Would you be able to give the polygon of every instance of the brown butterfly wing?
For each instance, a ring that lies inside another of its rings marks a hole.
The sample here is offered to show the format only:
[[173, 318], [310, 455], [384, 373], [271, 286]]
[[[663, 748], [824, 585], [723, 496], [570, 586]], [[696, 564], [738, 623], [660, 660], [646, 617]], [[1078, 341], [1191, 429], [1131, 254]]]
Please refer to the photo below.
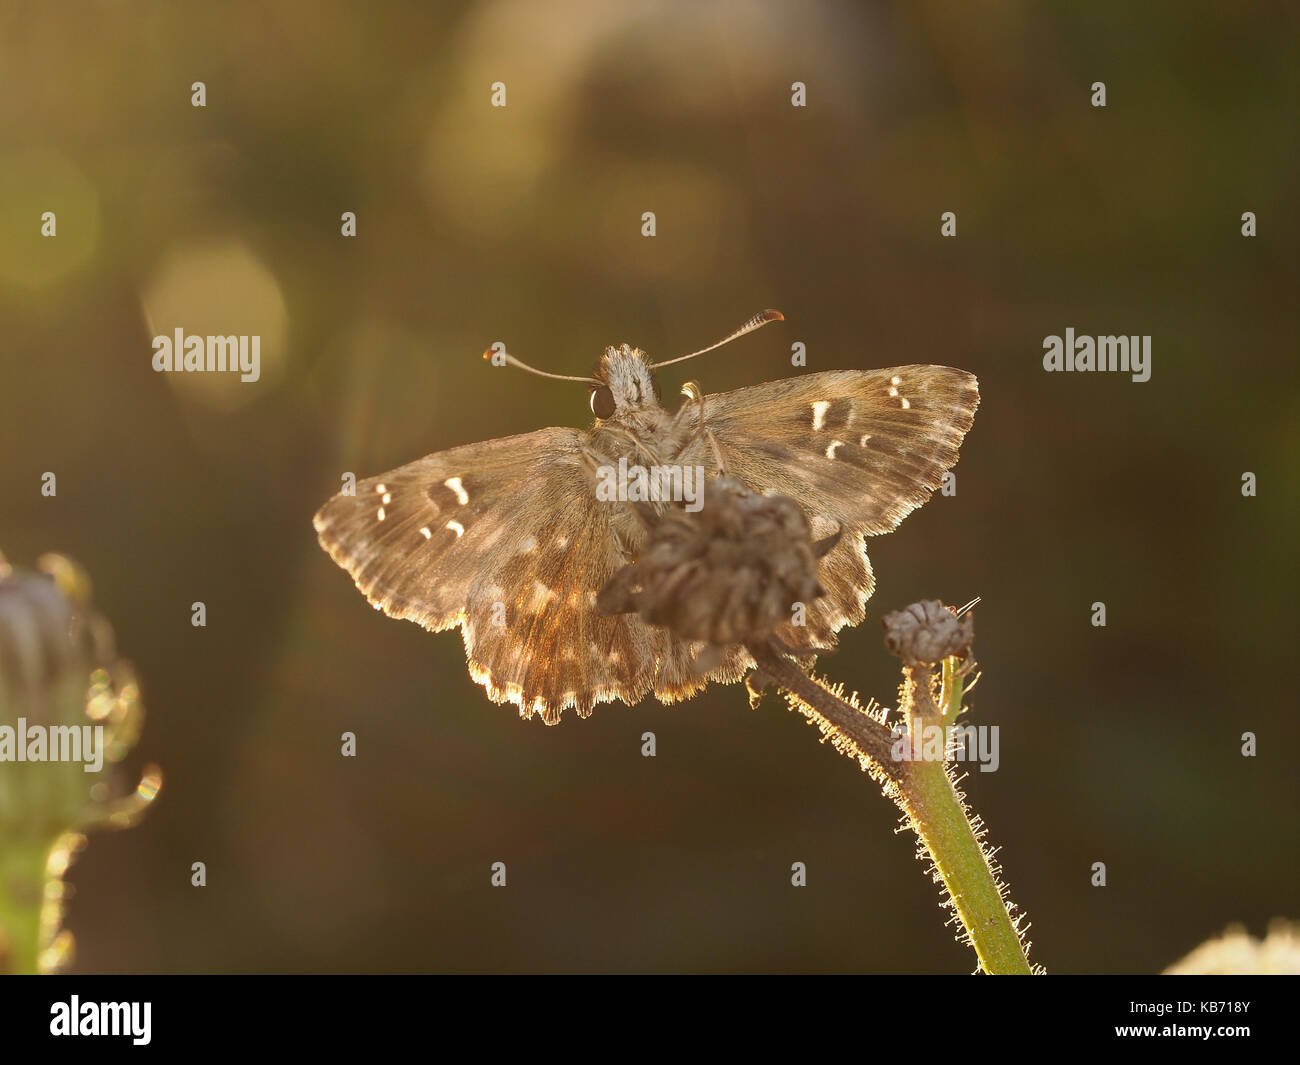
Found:
[[[891, 531], [940, 486], [944, 473], [956, 463], [964, 434], [970, 429], [979, 400], [977, 378], [962, 370], [934, 365], [909, 365], [868, 371], [828, 371], [704, 397], [704, 420], [728, 472], [756, 491], [788, 495], [800, 501], [813, 526], [814, 539], [841, 530], [841, 541], [821, 560], [819, 576], [828, 594], [807, 607], [807, 627], [786, 626], [777, 633], [793, 645], [833, 646], [836, 630], [862, 621], [875, 584], [864, 538]], [[692, 442], [680, 461], [716, 468], [712, 445], [702, 434]], [[731, 664], [716, 679], [733, 679], [741, 659], [733, 654]], [[698, 428], [698, 404], [689, 404], [684, 414]]]
[[513, 702], [525, 718], [537, 713], [553, 724], [568, 705], [586, 717], [596, 703], [618, 699], [635, 704], [651, 687], [656, 659], [664, 654], [665, 635], [652, 632], [634, 615], [603, 617], [594, 610], [595, 595], [626, 561], [610, 529], [611, 507], [596, 502], [589, 468], [582, 454], [583, 434], [571, 429], [550, 429], [436, 453], [387, 473], [358, 482], [355, 495], [336, 495], [319, 510], [314, 523], [322, 547], [349, 573], [370, 602], [390, 616], [412, 620], [435, 632], [460, 624], [471, 675], [495, 702]]

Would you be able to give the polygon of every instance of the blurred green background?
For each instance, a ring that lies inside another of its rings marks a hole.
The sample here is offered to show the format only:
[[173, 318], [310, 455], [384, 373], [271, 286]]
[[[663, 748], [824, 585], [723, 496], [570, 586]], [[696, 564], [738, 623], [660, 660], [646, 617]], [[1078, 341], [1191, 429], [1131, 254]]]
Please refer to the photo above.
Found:
[[[550, 729], [489, 703], [465, 673], [460, 638], [381, 617], [316, 545], [310, 518], [347, 470], [372, 475], [437, 449], [541, 427], [589, 423], [585, 388], [493, 370], [477, 357], [494, 340], [546, 370], [585, 374], [605, 344], [630, 341], [662, 359], [709, 343], [762, 307], [780, 307], [788, 321], [663, 376], [666, 397], [690, 376], [714, 392], [789, 375], [791, 343], [806, 344], [809, 371], [938, 361], [978, 373], [984, 401], [959, 463], [957, 496], [935, 499], [871, 549], [879, 584], [866, 621], [823, 666], [850, 687], [892, 703], [898, 676], [880, 641], [879, 615], [926, 596], [959, 603], [978, 594], [976, 721], [1001, 726], [1001, 769], [965, 782], [1032, 925], [1033, 958], [1056, 972], [1155, 972], [1234, 920], [1260, 935], [1269, 917], [1297, 914], [1297, 703], [1289, 681], [1297, 633], [1296, 16], [1283, 4], [557, 3], [0, 4], [0, 548], [19, 566], [57, 549], [83, 562], [142, 682], [148, 719], [134, 762], [160, 761], [166, 782], [152, 813], [133, 831], [94, 837], [70, 875], [78, 971], [735, 970], [969, 972], [975, 957], [956, 942], [891, 804], [772, 694], [755, 713], [735, 686], [680, 705], [608, 706]], [[261, 383], [153, 373], [151, 336], [176, 327], [263, 337]], [[1153, 335], [1153, 377], [1043, 373], [1042, 340], [1065, 331]], [[489, 863], [508, 863], [509, 888], [489, 888]], [[359, 757], [339, 757], [342, 731], [357, 732]], [[808, 888], [788, 886], [794, 860], [808, 863]], [[1241, 497], [1241, 472], [1258, 474], [1258, 498]], [[1107, 862], [1109, 887], [1090, 886], [1092, 862]], [[658, 734], [658, 758], [639, 755], [644, 730]], [[1242, 732], [1258, 734], [1258, 757], [1240, 757]], [[341, 212], [357, 212], [357, 237], [340, 236]], [[952, 210], [959, 236], [940, 238], [940, 213]], [[489, 107], [492, 82], [506, 82], [507, 107]], [[39, 236], [45, 210], [57, 212], [58, 237]], [[58, 474], [57, 498], [40, 496], [42, 472]], [[207, 862], [208, 887], [189, 886], [195, 860]], [[208, 627], [190, 627], [194, 600], [207, 603]], [[1108, 627], [1090, 626], [1092, 602], [1107, 603]], [[1089, 105], [1093, 81], [1106, 82], [1108, 107]], [[793, 81], [807, 83], [807, 108], [790, 106]], [[639, 235], [645, 210], [657, 212], [658, 236]], [[206, 82], [207, 107], [191, 107], [192, 82]], [[1240, 236], [1246, 210], [1257, 213], [1259, 236]]]

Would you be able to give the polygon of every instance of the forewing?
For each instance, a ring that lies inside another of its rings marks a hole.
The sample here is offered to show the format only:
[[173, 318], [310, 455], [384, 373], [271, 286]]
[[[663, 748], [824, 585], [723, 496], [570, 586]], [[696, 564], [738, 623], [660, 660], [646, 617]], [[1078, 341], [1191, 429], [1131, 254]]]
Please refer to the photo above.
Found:
[[634, 614], [602, 618], [594, 608], [595, 595], [625, 561], [610, 530], [611, 508], [595, 501], [589, 468], [581, 453], [582, 434], [570, 429], [548, 429], [437, 453], [387, 473], [357, 482], [355, 496], [338, 494], [319, 510], [314, 522], [322, 547], [349, 573], [370, 602], [390, 616], [412, 620], [435, 632], [460, 624], [471, 674], [495, 702], [512, 701], [526, 718], [537, 712], [550, 724], [570, 705], [585, 717], [596, 703], [618, 698], [633, 704], [651, 688], [658, 638]]
[[[862, 621], [874, 583], [864, 537], [888, 532], [939, 488], [944, 473], [956, 463], [960, 444], [972, 424], [979, 399], [976, 377], [962, 370], [934, 365], [909, 365], [876, 370], [822, 372], [704, 397], [704, 432], [696, 435], [681, 461], [716, 467], [715, 444], [727, 471], [757, 491], [783, 493], [798, 500], [811, 520], [815, 539], [841, 529], [840, 543], [821, 561], [820, 576], [828, 594], [808, 608], [806, 629], [787, 625], [779, 634], [794, 644], [830, 645], [838, 628]], [[689, 402], [682, 414], [698, 429], [698, 404]]]

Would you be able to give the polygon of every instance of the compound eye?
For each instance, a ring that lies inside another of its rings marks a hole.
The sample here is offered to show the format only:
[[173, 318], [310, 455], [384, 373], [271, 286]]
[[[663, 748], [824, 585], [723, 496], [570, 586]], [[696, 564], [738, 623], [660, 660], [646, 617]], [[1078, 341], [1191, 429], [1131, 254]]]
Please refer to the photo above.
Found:
[[614, 398], [610, 388], [604, 385], [593, 388], [590, 398], [590, 404], [593, 414], [600, 419], [608, 419], [614, 415], [616, 407]]

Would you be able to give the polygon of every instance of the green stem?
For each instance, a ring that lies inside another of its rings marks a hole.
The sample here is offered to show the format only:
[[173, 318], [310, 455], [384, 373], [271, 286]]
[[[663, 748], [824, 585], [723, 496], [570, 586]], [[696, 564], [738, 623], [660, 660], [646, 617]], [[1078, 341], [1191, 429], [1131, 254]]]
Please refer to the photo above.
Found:
[[788, 658], [773, 651], [764, 644], [750, 643], [747, 648], [761, 671], [786, 692], [792, 695], [851, 740], [856, 749], [876, 763], [887, 777], [897, 783], [901, 776], [899, 765], [891, 756], [893, 740], [890, 730], [829, 691], [815, 678], [802, 671]]
[[965, 687], [965, 672], [959, 659], [953, 656], [944, 659], [942, 666], [942, 682], [940, 704], [940, 711], [945, 724], [955, 724], [955, 719], [960, 713]]
[[942, 714], [931, 693], [931, 675], [928, 667], [906, 667], [908, 724], [916, 756], [908, 761], [894, 759], [892, 732], [830, 691], [820, 680], [801, 671], [790, 659], [759, 643], [747, 647], [759, 667], [757, 677], [776, 683], [804, 707], [852, 740], [852, 750], [867, 755], [888, 782], [887, 792], [903, 810], [934, 863], [985, 973], [997, 975], [1029, 975], [1033, 972], [1009, 912], [1008, 905], [943, 760], [926, 760], [918, 756], [923, 749], [921, 728], [925, 723], [952, 724], [960, 711], [967, 670], [953, 657], [943, 662]]
[[900, 787], [900, 802], [933, 861], [985, 972], [994, 975], [1032, 975], [1032, 970], [1020, 938], [1012, 921], [1002, 889], [969, 820], [944, 761], [914, 756], [923, 748], [923, 727], [950, 723], [960, 709], [964, 677], [958, 672], [957, 661], [951, 658], [944, 662], [943, 712], [934, 704], [929, 667], [906, 666], [908, 696], [906, 707], [914, 757], [903, 763], [904, 774]]
[[920, 760], [908, 762], [902, 789], [902, 803], [911, 822], [933, 860], [985, 972], [995, 975], [1030, 975], [1031, 968], [992, 871], [953, 788], [943, 762]]
[[40, 972], [40, 960], [45, 945], [42, 941], [42, 914], [45, 903], [47, 864], [56, 841], [20, 838], [6, 841], [0, 852], [0, 973], [31, 975]]

